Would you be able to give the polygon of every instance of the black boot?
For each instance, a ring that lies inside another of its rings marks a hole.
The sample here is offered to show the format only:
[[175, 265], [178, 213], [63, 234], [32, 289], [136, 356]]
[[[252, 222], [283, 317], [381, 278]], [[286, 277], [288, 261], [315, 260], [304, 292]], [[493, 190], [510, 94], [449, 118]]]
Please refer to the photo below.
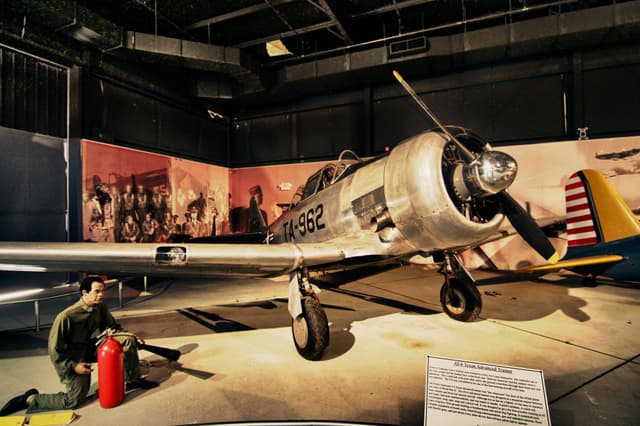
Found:
[[15, 412], [28, 408], [28, 404], [27, 400], [29, 396], [38, 394], [39, 393], [37, 389], [30, 389], [23, 394], [15, 397], [8, 401], [0, 410], [0, 416], [6, 416]]

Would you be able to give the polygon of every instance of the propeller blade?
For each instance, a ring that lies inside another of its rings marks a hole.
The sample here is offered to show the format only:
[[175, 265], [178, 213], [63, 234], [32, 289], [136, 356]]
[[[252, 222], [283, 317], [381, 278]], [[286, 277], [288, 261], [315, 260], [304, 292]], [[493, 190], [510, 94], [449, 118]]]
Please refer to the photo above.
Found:
[[397, 70], [393, 70], [393, 74], [396, 79], [417, 104], [451, 140], [457, 147], [465, 162], [470, 163], [477, 157], [470, 151], [454, 136], [450, 133], [448, 129], [442, 124], [438, 118], [422, 100], [408, 83], [407, 83]]
[[505, 191], [501, 191], [492, 197], [496, 197], [502, 206], [504, 213], [516, 230], [532, 248], [550, 263], [553, 264], [559, 260], [559, 256], [557, 252], [546, 236], [528, 212], [512, 197]]

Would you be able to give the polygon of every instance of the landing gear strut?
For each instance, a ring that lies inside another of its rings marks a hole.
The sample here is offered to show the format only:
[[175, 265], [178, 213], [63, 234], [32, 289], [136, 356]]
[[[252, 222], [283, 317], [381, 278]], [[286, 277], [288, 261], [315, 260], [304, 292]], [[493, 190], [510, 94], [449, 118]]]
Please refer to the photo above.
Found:
[[329, 327], [326, 315], [313, 289], [308, 280], [308, 273], [306, 268], [292, 273], [290, 279], [289, 302], [289, 310], [292, 316], [292, 332], [294, 343], [299, 354], [305, 358], [311, 360], [317, 360], [322, 356], [329, 344]]
[[459, 321], [468, 322], [473, 321], [478, 318], [482, 308], [482, 299], [473, 279], [469, 273], [461, 263], [455, 254], [445, 254], [445, 260], [441, 267], [439, 272], [443, 274], [445, 278], [445, 282], [441, 288], [440, 295], [441, 304], [445, 313], [452, 318]]

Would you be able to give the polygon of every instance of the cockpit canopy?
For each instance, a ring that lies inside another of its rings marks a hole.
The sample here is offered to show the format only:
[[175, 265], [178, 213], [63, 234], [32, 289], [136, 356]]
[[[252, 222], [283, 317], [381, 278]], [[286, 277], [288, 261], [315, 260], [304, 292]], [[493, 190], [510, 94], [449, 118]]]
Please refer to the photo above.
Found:
[[291, 202], [291, 206], [294, 206], [303, 200], [314, 195], [346, 176], [359, 167], [364, 161], [356, 154], [350, 150], [343, 150], [339, 156], [337, 162], [327, 164], [308, 178], [306, 184], [299, 187]]

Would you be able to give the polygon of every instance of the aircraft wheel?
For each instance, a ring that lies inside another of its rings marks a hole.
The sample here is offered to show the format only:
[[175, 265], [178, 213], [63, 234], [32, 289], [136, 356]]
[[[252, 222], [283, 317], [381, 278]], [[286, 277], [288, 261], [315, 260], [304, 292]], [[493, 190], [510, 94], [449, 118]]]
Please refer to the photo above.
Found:
[[304, 297], [302, 300], [302, 308], [303, 314], [298, 318], [292, 320], [292, 332], [295, 345], [298, 352], [302, 357], [311, 360], [317, 360], [322, 356], [329, 343], [329, 327], [326, 315], [318, 300], [312, 297]]
[[596, 276], [592, 275], [588, 275], [584, 277], [583, 281], [583, 285], [587, 287], [596, 287], [598, 284]]
[[445, 313], [452, 318], [459, 321], [468, 322], [472, 321], [478, 318], [482, 308], [482, 302], [480, 293], [474, 284], [465, 283], [455, 278], [451, 278], [449, 281], [451, 288], [450, 292], [446, 282], [443, 285], [440, 292], [440, 300]]

